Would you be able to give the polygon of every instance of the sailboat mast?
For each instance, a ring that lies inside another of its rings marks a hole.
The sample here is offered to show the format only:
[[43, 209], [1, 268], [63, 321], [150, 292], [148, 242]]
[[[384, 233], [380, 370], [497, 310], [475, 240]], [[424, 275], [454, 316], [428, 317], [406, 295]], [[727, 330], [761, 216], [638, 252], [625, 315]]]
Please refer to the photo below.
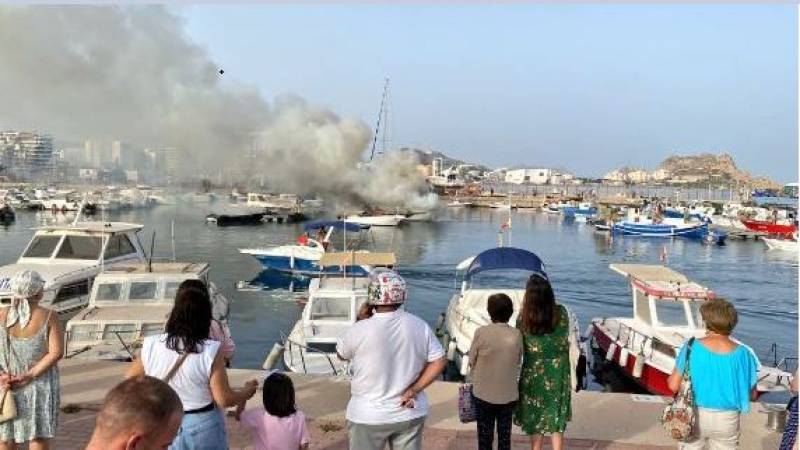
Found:
[[[378, 135], [379, 134], [382, 120], [384, 117], [384, 110], [387, 99], [388, 87], [389, 80], [388, 76], [385, 80], [385, 82], [382, 96], [378, 115], [371, 149], [370, 161], [372, 161], [375, 155], [375, 152]], [[385, 135], [384, 133], [383, 141], [384, 151], [385, 149]]]

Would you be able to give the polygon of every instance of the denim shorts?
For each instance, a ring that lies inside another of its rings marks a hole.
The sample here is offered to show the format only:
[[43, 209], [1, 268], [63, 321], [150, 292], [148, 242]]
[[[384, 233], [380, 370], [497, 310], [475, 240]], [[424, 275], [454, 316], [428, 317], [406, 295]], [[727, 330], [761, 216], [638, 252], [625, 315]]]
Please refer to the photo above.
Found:
[[217, 408], [208, 412], [193, 414], [185, 414], [176, 437], [168, 450], [224, 450], [228, 448], [224, 417], [221, 409]]

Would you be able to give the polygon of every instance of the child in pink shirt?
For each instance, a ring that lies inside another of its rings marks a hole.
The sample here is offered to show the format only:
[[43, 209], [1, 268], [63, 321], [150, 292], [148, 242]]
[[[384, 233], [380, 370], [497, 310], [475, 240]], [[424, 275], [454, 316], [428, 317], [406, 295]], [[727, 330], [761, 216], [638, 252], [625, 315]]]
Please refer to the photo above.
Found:
[[309, 437], [304, 414], [296, 409], [293, 383], [289, 377], [281, 373], [272, 373], [264, 381], [262, 398], [263, 408], [248, 409], [242, 413], [245, 404], [240, 404], [237, 408], [237, 417], [241, 425], [249, 429], [253, 438], [253, 443], [255, 450], [308, 450]]

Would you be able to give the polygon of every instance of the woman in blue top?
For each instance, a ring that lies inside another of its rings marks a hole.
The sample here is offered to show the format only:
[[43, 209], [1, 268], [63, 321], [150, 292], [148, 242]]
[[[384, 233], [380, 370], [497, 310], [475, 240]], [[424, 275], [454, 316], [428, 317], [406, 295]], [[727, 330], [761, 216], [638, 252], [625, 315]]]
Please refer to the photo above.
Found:
[[[706, 337], [695, 340], [691, 348], [689, 369], [697, 412], [697, 425], [694, 438], [689, 442], [681, 445], [680, 449], [734, 449], [738, 448], [740, 414], [750, 412], [750, 401], [755, 399], [757, 378], [758, 362], [750, 349], [732, 340], [730, 335], [738, 321], [738, 315], [733, 305], [724, 299], [716, 299], [705, 302], [699, 310], [707, 330]], [[687, 345], [685, 343], [677, 356], [675, 369], [668, 379], [669, 388], [675, 393], [680, 386], [681, 378], [686, 366]]]

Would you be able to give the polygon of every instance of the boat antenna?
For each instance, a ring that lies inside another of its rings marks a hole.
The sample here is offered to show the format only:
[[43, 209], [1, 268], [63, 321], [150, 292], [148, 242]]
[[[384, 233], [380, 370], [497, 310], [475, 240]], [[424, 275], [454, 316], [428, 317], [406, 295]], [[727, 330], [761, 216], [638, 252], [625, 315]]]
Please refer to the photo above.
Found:
[[[386, 77], [382, 96], [379, 111], [377, 118], [376, 125], [371, 148], [371, 152], [369, 161], [372, 161], [375, 155], [376, 146], [378, 135], [381, 129], [381, 120], [384, 116], [384, 109], [387, 98], [388, 92], [389, 79], [390, 78]], [[385, 133], [384, 135], [383, 143], [385, 148]]]
[[148, 272], [152, 272], [152, 263], [154, 248], [155, 239], [156, 235], [156, 231], [154, 230], [151, 238], [151, 242], [150, 251], [148, 257]]

